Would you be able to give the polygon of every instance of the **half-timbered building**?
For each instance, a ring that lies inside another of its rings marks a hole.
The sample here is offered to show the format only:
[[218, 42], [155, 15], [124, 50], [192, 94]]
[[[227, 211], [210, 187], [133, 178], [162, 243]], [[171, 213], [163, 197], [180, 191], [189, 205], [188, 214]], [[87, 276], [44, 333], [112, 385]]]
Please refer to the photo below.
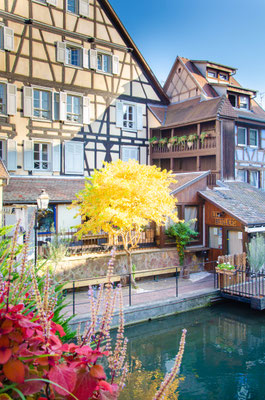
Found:
[[[107, 0], [3, 0], [0, 5], [0, 157], [6, 163], [14, 196], [9, 192], [6, 200], [9, 205], [11, 197], [14, 204], [21, 204], [24, 197], [19, 195], [19, 179], [28, 179], [31, 186], [35, 183], [44, 188], [49, 178], [49, 183], [53, 182], [54, 188], [60, 187], [59, 180], [63, 178], [63, 184], [89, 176], [94, 169], [101, 168], [103, 161], [137, 159], [141, 163], [148, 163], [148, 129], [158, 123], [146, 105], [162, 105], [168, 103], [168, 99], [143, 57]], [[52, 213], [60, 213], [59, 207], [67, 207], [63, 204], [64, 195], [58, 196], [58, 189], [55, 194], [49, 193], [53, 208]], [[29, 195], [28, 202], [36, 205], [36, 199]], [[54, 215], [55, 226], [57, 220]]]
[[249, 183], [258, 188], [265, 188], [265, 111], [255, 102], [256, 91], [241, 86], [234, 77], [236, 69], [231, 67], [207, 61], [189, 60], [178, 56], [163, 87], [170, 100], [170, 105], [161, 107], [151, 105], [150, 109], [160, 121], [156, 129], [152, 129], [151, 138], [151, 163], [159, 165], [164, 168], [171, 169], [176, 172], [199, 171], [212, 171], [208, 181], [209, 185], [214, 185], [217, 179], [225, 180], [234, 178]]

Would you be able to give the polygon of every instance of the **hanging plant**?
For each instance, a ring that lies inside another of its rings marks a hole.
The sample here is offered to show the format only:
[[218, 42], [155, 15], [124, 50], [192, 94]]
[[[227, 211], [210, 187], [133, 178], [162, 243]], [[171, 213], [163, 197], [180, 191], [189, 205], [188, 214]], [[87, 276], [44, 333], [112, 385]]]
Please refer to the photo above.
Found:
[[191, 148], [193, 144], [194, 141], [197, 140], [198, 137], [197, 134], [190, 134], [187, 138], [187, 144], [189, 148]]
[[167, 144], [168, 142], [168, 138], [162, 138], [160, 139], [159, 140], [159, 144], [163, 146]]
[[192, 229], [191, 230], [190, 224], [194, 222], [194, 219], [187, 222], [179, 222], [170, 226], [170, 228], [166, 230], [166, 234], [170, 236], [175, 238], [177, 247], [177, 251], [179, 256], [179, 261], [180, 265], [184, 265], [184, 250], [186, 246], [191, 240], [193, 238], [198, 236], [198, 233]]
[[184, 145], [187, 140], [187, 136], [186, 135], [178, 137], [178, 144]]
[[210, 136], [211, 135], [207, 132], [203, 132], [200, 134], [200, 138], [202, 145], [205, 139], [206, 138]]
[[174, 136], [170, 138], [169, 138], [167, 146], [169, 147], [167, 148], [170, 148], [174, 145], [178, 143], [178, 136]]
[[148, 139], [149, 142], [152, 146], [158, 143], [159, 141], [159, 139], [155, 136], [153, 137]]

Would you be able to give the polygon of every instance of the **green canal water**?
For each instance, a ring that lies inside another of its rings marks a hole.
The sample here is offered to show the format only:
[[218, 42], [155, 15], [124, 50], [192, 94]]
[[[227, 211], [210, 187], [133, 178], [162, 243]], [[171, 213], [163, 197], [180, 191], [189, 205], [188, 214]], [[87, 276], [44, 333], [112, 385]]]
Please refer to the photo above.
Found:
[[164, 319], [153, 321], [127, 328], [125, 333], [128, 339], [129, 376], [127, 384], [119, 400], [151, 400], [165, 373], [171, 371], [177, 351], [182, 328], [188, 329], [185, 351], [179, 379], [175, 383], [173, 389], [166, 399], [171, 400], [220, 400], [261, 400], [265, 399], [265, 313], [251, 310], [248, 306], [231, 303], [226, 303]]

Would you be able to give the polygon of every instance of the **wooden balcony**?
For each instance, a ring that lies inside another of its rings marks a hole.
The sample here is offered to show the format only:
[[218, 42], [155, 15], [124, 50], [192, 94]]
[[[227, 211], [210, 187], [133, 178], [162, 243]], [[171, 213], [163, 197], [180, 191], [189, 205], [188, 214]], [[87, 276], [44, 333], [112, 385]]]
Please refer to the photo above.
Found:
[[179, 144], [172, 144], [174, 145], [167, 144], [161, 145], [163, 144], [156, 144], [151, 147], [151, 157], [156, 159], [160, 158], [185, 157], [191, 155], [192, 152], [194, 155], [211, 154], [215, 154], [216, 150], [216, 136], [211, 136], [205, 138], [203, 142], [199, 139], [197, 139], [190, 143], [186, 142]]

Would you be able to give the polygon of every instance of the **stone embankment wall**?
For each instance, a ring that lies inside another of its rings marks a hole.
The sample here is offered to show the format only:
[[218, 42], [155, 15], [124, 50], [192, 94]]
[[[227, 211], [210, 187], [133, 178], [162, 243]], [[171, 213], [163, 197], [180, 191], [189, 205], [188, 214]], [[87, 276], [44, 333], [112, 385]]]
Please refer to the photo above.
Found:
[[[60, 279], [69, 281], [96, 277], [105, 276], [108, 262], [110, 258], [110, 254], [90, 254], [87, 255], [67, 257], [56, 267], [55, 275]], [[139, 249], [134, 252], [132, 258], [133, 262], [136, 266], [137, 271], [170, 267], [179, 265], [178, 254], [175, 249]], [[203, 259], [198, 258], [193, 252], [185, 255], [185, 265], [189, 265], [190, 272], [195, 272], [203, 270]], [[127, 258], [125, 252], [118, 252], [116, 255], [116, 260], [113, 274], [126, 274], [127, 270]]]

